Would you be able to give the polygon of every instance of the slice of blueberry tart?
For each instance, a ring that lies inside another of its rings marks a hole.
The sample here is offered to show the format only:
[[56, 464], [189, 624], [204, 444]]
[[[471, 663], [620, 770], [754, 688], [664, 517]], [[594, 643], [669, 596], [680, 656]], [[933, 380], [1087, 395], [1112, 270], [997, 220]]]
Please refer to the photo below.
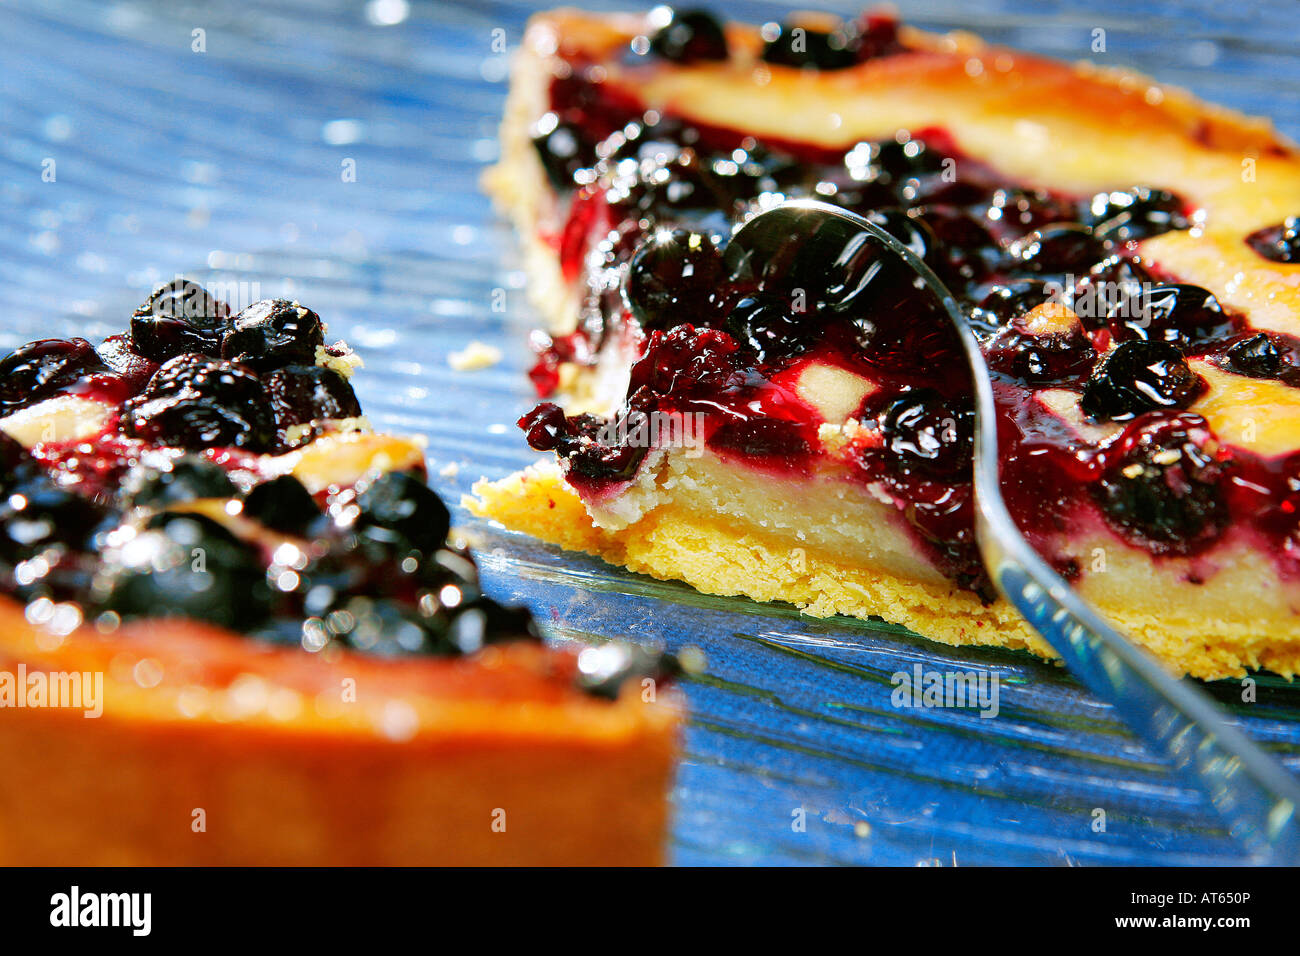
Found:
[[818, 198], [864, 214], [920, 255], [953, 291], [982, 343], [996, 383], [1003, 489], [1021, 530], [1092, 604], [1177, 671], [1211, 679], [1264, 667], [1290, 676], [1300, 663], [1300, 151], [1269, 127], [1128, 71], [1065, 65], [957, 35], [932, 36], [875, 13], [847, 22], [807, 16], [753, 27], [661, 7], [647, 15], [599, 16], [560, 10], [533, 18], [515, 64], [497, 164], [485, 182], [521, 233], [535, 301], [550, 324], [533, 335], [539, 357], [531, 377], [546, 400], [520, 422], [532, 447], [555, 453], [554, 462], [476, 489], [476, 512], [563, 546], [710, 592], [790, 602], [815, 615], [879, 616], [943, 642], [1051, 651], [991, 589], [974, 540], [971, 478], [973, 408], [960, 354], [943, 324], [909, 309], [900, 281], [859, 252], [860, 234], [732, 236], [755, 212], [792, 197]]
[[672, 658], [617, 643], [580, 653], [544, 646], [527, 611], [500, 605], [482, 592], [471, 554], [449, 539], [449, 511], [425, 482], [422, 452], [413, 440], [375, 433], [365, 421], [348, 378], [358, 361], [344, 345], [328, 345], [319, 315], [296, 302], [267, 299], [235, 313], [194, 282], [178, 280], [159, 289], [133, 314], [128, 331], [96, 346], [79, 338], [33, 341], [0, 361], [0, 864], [505, 864], [654, 863], [661, 860], [678, 719]]

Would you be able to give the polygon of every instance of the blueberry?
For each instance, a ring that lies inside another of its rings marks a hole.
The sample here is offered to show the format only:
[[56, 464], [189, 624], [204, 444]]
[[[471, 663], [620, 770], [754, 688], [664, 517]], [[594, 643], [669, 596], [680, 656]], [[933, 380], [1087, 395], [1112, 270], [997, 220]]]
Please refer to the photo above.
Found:
[[1183, 347], [1222, 340], [1237, 334], [1242, 325], [1241, 317], [1225, 311], [1213, 293], [1199, 286], [1184, 284], [1162, 284], [1146, 287], [1119, 302], [1108, 316], [1115, 339], [1139, 338], [1170, 343]]
[[1150, 412], [1134, 420], [1105, 450], [1105, 470], [1092, 492], [1108, 520], [1120, 530], [1135, 537], [1156, 554], [1189, 554], [1218, 538], [1230, 519], [1221, 483], [1230, 463], [1202, 417], [1197, 415]]
[[1106, 257], [1110, 247], [1106, 242], [1094, 236], [1091, 229], [1078, 223], [1053, 223], [1042, 227], [1015, 241], [1007, 251], [1011, 265], [1020, 270], [1037, 273], [1070, 273], [1083, 276], [1099, 261]]
[[388, 472], [368, 483], [356, 498], [361, 513], [356, 526], [382, 538], [397, 536], [424, 553], [432, 553], [444, 545], [450, 526], [450, 514], [438, 495], [418, 478], [405, 472]]
[[310, 524], [320, 517], [321, 511], [312, 495], [298, 479], [291, 475], [282, 475], [257, 484], [249, 492], [244, 499], [242, 514], [271, 529], [290, 534], [304, 535]]
[[1094, 420], [1127, 420], [1152, 409], [1188, 407], [1203, 391], [1206, 384], [1191, 370], [1179, 349], [1167, 343], [1136, 339], [1121, 343], [1098, 363], [1084, 389], [1081, 404], [1083, 412]]
[[550, 182], [555, 189], [563, 191], [571, 190], [575, 187], [574, 175], [581, 169], [590, 165], [594, 159], [590, 149], [585, 144], [584, 134], [578, 125], [560, 120], [551, 112], [538, 125], [534, 132], [532, 142]]
[[136, 394], [145, 387], [158, 368], [160, 364], [133, 351], [130, 337], [125, 335], [108, 336], [97, 349], [98, 354], [108, 367], [121, 376], [131, 394]]
[[558, 446], [567, 433], [567, 419], [562, 409], [554, 403], [546, 402], [538, 405], [531, 411], [519, 419], [517, 425], [524, 430], [529, 446], [538, 451], [552, 451]]
[[142, 393], [124, 403], [121, 427], [125, 434], [157, 444], [198, 450], [213, 447], [238, 447], [259, 451], [268, 449], [275, 434], [267, 395], [257, 377], [239, 366], [200, 355], [189, 354], [176, 357], [163, 364]]
[[339, 420], [361, 416], [360, 405], [348, 380], [332, 369], [313, 365], [293, 365], [273, 372], [266, 376], [265, 384], [277, 428], [283, 429], [290, 426], [325, 420]]
[[715, 323], [719, 313], [717, 294], [724, 281], [722, 256], [712, 238], [702, 233], [681, 229], [655, 231], [643, 241], [631, 258], [624, 290], [628, 307], [645, 330], [668, 329], [681, 324], [707, 325]]
[[262, 624], [270, 612], [270, 594], [263, 565], [257, 551], [211, 520], [195, 514], [163, 513], [146, 529], [122, 547], [105, 555], [104, 566], [94, 588], [102, 609], [116, 612], [123, 617], [187, 617], [245, 631]]
[[764, 61], [778, 65], [827, 71], [843, 69], [857, 65], [858, 59], [853, 30], [845, 26], [828, 32], [811, 29], [795, 24], [786, 23], [779, 26], [775, 36], [766, 42], [762, 55]]
[[133, 352], [159, 364], [184, 353], [201, 353], [216, 357], [220, 354], [221, 340], [229, 322], [229, 306], [213, 297], [200, 284], [184, 279], [178, 279], [161, 286], [135, 311], [130, 322], [131, 345]]
[[88, 375], [110, 371], [88, 341], [83, 338], [38, 340], [22, 346], [0, 359], [0, 416], [49, 398]]
[[162, 468], [139, 464], [132, 467], [123, 480], [122, 495], [128, 506], [161, 508], [207, 498], [229, 498], [236, 494], [237, 489], [226, 470], [214, 463], [198, 456], [187, 454], [173, 460], [168, 467]]
[[1267, 333], [1259, 332], [1236, 343], [1227, 350], [1226, 355], [1230, 367], [1238, 373], [1256, 378], [1276, 378], [1283, 367], [1283, 357], [1273, 340]]
[[1098, 193], [1083, 208], [1084, 220], [1099, 238], [1123, 242], [1146, 239], [1169, 231], [1187, 229], [1190, 223], [1183, 214], [1184, 201], [1169, 191], [1147, 187], [1135, 187], [1129, 190]]
[[310, 364], [314, 362], [317, 348], [324, 345], [324, 333], [321, 321], [317, 314], [293, 301], [276, 299], [259, 301], [247, 307], [236, 316], [221, 342], [222, 359], [248, 366], [259, 371], [266, 371], [292, 364]]
[[677, 63], [690, 63], [700, 61], [720, 61], [728, 59], [728, 49], [724, 32], [718, 21], [704, 10], [692, 9], [672, 12], [668, 23], [655, 32], [650, 39], [650, 50], [660, 57]]
[[767, 364], [803, 352], [817, 341], [817, 336], [810, 333], [809, 323], [792, 310], [789, 302], [777, 295], [759, 293], [741, 300], [732, 308], [726, 320], [725, 329], [738, 341], [754, 350], [760, 362]]
[[891, 403], [880, 417], [880, 430], [887, 449], [900, 472], [918, 472], [925, 476], [952, 481], [968, 481], [973, 450], [974, 416], [970, 409], [945, 400], [931, 389], [918, 389], [906, 393]]
[[79, 549], [86, 544], [97, 528], [110, 512], [108, 508], [58, 486], [43, 474], [24, 475], [6, 489], [6, 497], [0, 501], [0, 560], [13, 564], [33, 557], [52, 547]]
[[1300, 263], [1300, 216], [1291, 216], [1278, 225], [1266, 227], [1250, 234], [1245, 241], [1260, 256], [1270, 261], [1287, 264]]

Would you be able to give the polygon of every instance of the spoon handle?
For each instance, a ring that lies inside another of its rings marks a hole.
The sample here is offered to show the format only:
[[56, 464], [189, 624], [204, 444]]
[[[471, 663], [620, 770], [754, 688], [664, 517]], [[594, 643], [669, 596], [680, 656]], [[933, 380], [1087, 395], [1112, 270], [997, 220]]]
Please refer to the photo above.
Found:
[[1099, 697], [1113, 704], [1122, 720], [1172, 765], [1185, 781], [1205, 793], [1234, 836], [1260, 863], [1300, 864], [1300, 783], [1229, 721], [1202, 691], [1169, 675], [1151, 656], [1108, 626], [1035, 554], [1029, 562], [1002, 549], [985, 526], [981, 532], [990, 574], [999, 590], [1062, 657], [1071, 672]]

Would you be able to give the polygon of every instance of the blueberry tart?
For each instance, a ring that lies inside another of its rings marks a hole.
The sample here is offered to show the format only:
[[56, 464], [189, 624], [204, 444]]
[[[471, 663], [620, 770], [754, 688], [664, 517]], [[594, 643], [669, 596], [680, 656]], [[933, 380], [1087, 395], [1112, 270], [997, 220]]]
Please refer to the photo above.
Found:
[[296, 302], [267, 299], [236, 313], [192, 281], [179, 280], [159, 289], [131, 318], [128, 330], [96, 346], [80, 338], [33, 341], [0, 358], [0, 831], [0, 863], [38, 865], [652, 863], [661, 860], [678, 717], [671, 658], [617, 643], [579, 653], [544, 646], [527, 611], [501, 605], [482, 592], [473, 558], [449, 536], [449, 510], [425, 482], [423, 455], [415, 442], [371, 430], [348, 380], [358, 362], [344, 344], [330, 344], [319, 315]]
[[996, 382], [1003, 491], [1022, 531], [1092, 604], [1178, 672], [1213, 679], [1264, 667], [1288, 676], [1300, 668], [1300, 152], [1263, 121], [1235, 114], [1128, 71], [1058, 63], [958, 35], [934, 36], [873, 13], [850, 22], [798, 16], [757, 27], [660, 7], [649, 15], [601, 16], [559, 10], [533, 18], [515, 65], [497, 164], [485, 183], [521, 234], [534, 299], [549, 324], [534, 335], [538, 356], [532, 377], [544, 402], [520, 422], [531, 445], [554, 456], [524, 473], [476, 487], [476, 512], [557, 544], [712, 593], [791, 602], [813, 615], [880, 616], [942, 642], [1051, 651], [991, 589], [974, 540], [970, 469], [974, 413], [960, 357], [941, 324], [908, 312], [887, 273], [870, 281], [848, 235], [748, 237], [742, 249], [732, 236], [753, 213], [792, 196], [834, 202], [869, 217], [923, 258], [956, 295], [982, 343]]

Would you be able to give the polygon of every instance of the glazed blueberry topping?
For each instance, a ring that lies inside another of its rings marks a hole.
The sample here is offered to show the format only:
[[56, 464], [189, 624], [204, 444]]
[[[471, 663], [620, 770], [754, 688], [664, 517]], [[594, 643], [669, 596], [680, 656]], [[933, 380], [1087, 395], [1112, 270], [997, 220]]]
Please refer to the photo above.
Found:
[[1283, 368], [1283, 358], [1272, 337], [1266, 333], [1260, 332], [1239, 341], [1227, 350], [1226, 357], [1232, 370], [1247, 376], [1257, 378], [1275, 378]]
[[686, 64], [701, 61], [720, 61], [728, 59], [728, 49], [724, 32], [718, 21], [710, 14], [701, 9], [671, 11], [670, 20], [650, 37], [650, 49], [655, 55], [674, 62]]
[[122, 429], [125, 434], [154, 443], [189, 449], [233, 447], [264, 451], [271, 446], [274, 430], [266, 391], [255, 375], [235, 364], [197, 354], [185, 354], [172, 359], [162, 365], [141, 394], [127, 401], [123, 407]]
[[124, 618], [182, 616], [246, 631], [262, 622], [270, 612], [270, 594], [263, 564], [258, 553], [211, 519], [196, 514], [162, 513], [150, 528], [134, 536], [117, 551], [105, 556], [104, 570], [95, 583], [99, 606]]
[[315, 500], [302, 483], [293, 475], [281, 475], [255, 485], [244, 498], [241, 513], [244, 517], [253, 519], [268, 528], [290, 534], [305, 536], [313, 522], [320, 518], [321, 511]]
[[133, 351], [130, 335], [116, 335], [106, 338], [97, 351], [102, 360], [116, 373], [121, 377], [130, 394], [136, 394], [145, 387], [159, 367], [159, 363], [149, 359]]
[[214, 357], [220, 354], [222, 338], [229, 324], [229, 306], [211, 296], [200, 284], [184, 279], [178, 279], [161, 286], [135, 311], [130, 323], [131, 348], [136, 353], [154, 362], [161, 363], [184, 353], [203, 353]]
[[1155, 553], [1191, 553], [1219, 536], [1229, 519], [1221, 482], [1230, 461], [1213, 437], [1204, 419], [1197, 415], [1150, 411], [1131, 422], [1105, 453], [1106, 469], [1093, 492], [1107, 518], [1126, 532], [1138, 535]]
[[361, 407], [348, 380], [332, 369], [314, 365], [294, 365], [271, 372], [264, 380], [277, 428], [284, 429], [290, 426], [322, 421], [354, 418], [361, 415]]
[[553, 187], [560, 189], [572, 186], [574, 174], [589, 165], [589, 151], [585, 149], [581, 131], [573, 124], [559, 121], [554, 113], [546, 115], [534, 131], [533, 144]]
[[1083, 411], [1093, 419], [1118, 421], [1130, 419], [1144, 412], [1160, 408], [1185, 408], [1204, 391], [1204, 382], [1191, 370], [1179, 349], [1168, 343], [1134, 339], [1121, 344], [1099, 361], [1084, 389], [1081, 404]]
[[450, 526], [450, 516], [446, 507], [434, 492], [416, 477], [403, 472], [389, 472], [368, 483], [357, 497], [356, 504], [359, 510], [356, 527], [368, 536], [398, 543], [405, 541], [418, 550], [427, 552], [438, 548], [445, 542]]
[[776, 34], [766, 42], [762, 55], [766, 62], [779, 65], [828, 71], [844, 69], [856, 65], [859, 60], [855, 42], [856, 38], [851, 28], [843, 26], [828, 32], [811, 29], [795, 24], [786, 23], [774, 28], [772, 24], [766, 29]]
[[171, 461], [167, 467], [154, 467], [143, 464], [136, 465], [127, 474], [122, 485], [122, 498], [126, 506], [161, 508], [187, 503], [202, 499], [230, 498], [236, 494], [236, 486], [225, 469], [195, 454], [187, 454]]
[[[83, 620], [105, 633], [133, 618], [184, 617], [229, 627], [258, 638], [319, 652], [334, 644], [373, 654], [468, 655], [491, 643], [541, 640], [529, 611], [503, 606], [482, 594], [470, 554], [448, 544], [450, 512], [419, 476], [406, 473], [371, 474], [353, 485], [332, 485], [315, 496], [276, 459], [269, 476], [260, 472], [276, 429], [311, 422], [313, 432], [329, 428], [323, 421], [361, 415], [348, 381], [331, 369], [309, 364], [320, 338], [316, 314], [279, 301], [263, 303], [226, 328], [243, 344], [230, 350], [239, 363], [216, 357], [209, 324], [202, 287], [189, 283], [164, 287], [134, 316], [134, 326], [158, 334], [168, 320], [193, 324], [176, 339], [209, 350], [183, 352], [159, 363], [138, 353], [131, 335], [112, 336], [96, 350], [82, 339], [34, 342], [3, 358], [0, 416], [67, 388], [119, 407], [100, 436], [71, 443], [47, 442], [30, 450], [0, 429], [0, 592], [24, 602], [53, 600], [78, 604]], [[573, 442], [599, 424], [590, 418], [569, 424], [559, 412], [557, 431]], [[615, 692], [620, 677], [613, 672], [580, 687], [600, 696]], [[644, 665], [626, 673], [669, 673], [670, 659], [647, 652]]]
[[1257, 254], [1270, 261], [1287, 264], [1300, 263], [1300, 216], [1292, 216], [1275, 226], [1266, 227], [1247, 236], [1246, 242]]
[[67, 389], [90, 375], [110, 371], [88, 341], [81, 338], [69, 339], [46, 339], [23, 345], [0, 360], [0, 415], [4, 415], [45, 399]]
[[291, 364], [310, 364], [315, 361], [316, 350], [324, 345], [323, 325], [317, 314], [295, 302], [282, 299], [257, 301], [239, 313], [234, 319], [221, 341], [221, 358], [244, 365], [259, 371], [265, 371]]
[[1099, 193], [1088, 202], [1084, 211], [1084, 220], [1100, 238], [1123, 242], [1141, 240], [1173, 230], [1187, 229], [1189, 225], [1182, 200], [1171, 192], [1147, 187], [1136, 187], [1130, 190]]
[[1148, 285], [1118, 303], [1109, 316], [1112, 332], [1117, 339], [1139, 338], [1170, 343], [1184, 348], [1196, 344], [1226, 340], [1241, 330], [1242, 321], [1239, 316], [1226, 312], [1211, 291], [1198, 286], [1183, 284]]
[[678, 229], [672, 231], [660, 230], [645, 239], [630, 260], [624, 289], [628, 306], [645, 329], [651, 330], [685, 324], [711, 324], [721, 313], [715, 294], [724, 280], [722, 256], [712, 238], [701, 233]]
[[945, 479], [962, 479], [968, 476], [971, 466], [974, 414], [969, 407], [955, 406], [930, 389], [919, 389], [905, 394], [891, 403], [880, 418], [880, 429], [885, 441], [885, 446], [902, 472], [916, 471], [930, 477]]
[[773, 294], [759, 292], [740, 300], [728, 312], [724, 327], [736, 341], [753, 349], [760, 363], [774, 362], [782, 357], [797, 355], [809, 348], [816, 341], [816, 334], [810, 334], [807, 313], [796, 313], [787, 298]]
[[1013, 243], [1008, 250], [1012, 268], [1029, 272], [1059, 274], [1067, 273], [1084, 274], [1096, 263], [1105, 257], [1109, 247], [1086, 226], [1076, 223], [1054, 223], [1036, 230]]

